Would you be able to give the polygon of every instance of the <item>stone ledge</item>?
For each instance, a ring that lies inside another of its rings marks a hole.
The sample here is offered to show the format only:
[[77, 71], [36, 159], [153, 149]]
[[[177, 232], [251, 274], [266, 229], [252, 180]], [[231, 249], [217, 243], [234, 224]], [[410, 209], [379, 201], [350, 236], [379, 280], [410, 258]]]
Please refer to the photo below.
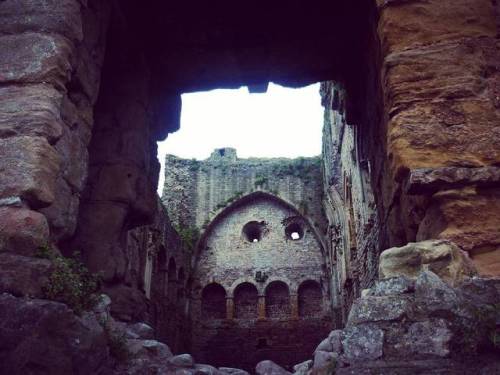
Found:
[[453, 189], [469, 185], [477, 185], [483, 187], [491, 187], [500, 186], [500, 167], [489, 166], [487, 167], [472, 168], [460, 167], [424, 168], [411, 170], [406, 183], [406, 191], [410, 194], [414, 195], [425, 194], [431, 194], [441, 190]]

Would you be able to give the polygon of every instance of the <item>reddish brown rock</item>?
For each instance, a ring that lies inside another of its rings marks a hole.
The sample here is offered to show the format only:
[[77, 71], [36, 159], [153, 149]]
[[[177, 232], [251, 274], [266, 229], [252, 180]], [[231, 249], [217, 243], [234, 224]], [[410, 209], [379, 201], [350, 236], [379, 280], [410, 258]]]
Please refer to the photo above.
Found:
[[432, 238], [439, 238], [448, 239], [456, 243], [469, 253], [480, 274], [487, 276], [500, 276], [500, 215], [500, 194], [497, 188], [478, 188], [471, 186], [460, 189], [443, 191], [433, 195], [431, 205], [419, 228], [417, 239]]
[[26, 296], [44, 298], [42, 287], [48, 282], [48, 276], [51, 271], [51, 264], [49, 260], [4, 253], [0, 253], [0, 291], [10, 293], [16, 296]]
[[75, 191], [80, 192], [83, 190], [88, 171], [88, 153], [86, 139], [86, 134], [87, 130], [86, 126], [79, 121], [71, 128], [64, 126], [62, 136], [54, 147], [61, 157], [61, 167], [62, 177]]
[[497, 22], [494, 4], [488, 0], [477, 0], [472, 7], [468, 1], [449, 2], [434, 0], [423, 2], [397, 0], [391, 1], [378, 0], [380, 15], [378, 34], [381, 41], [383, 58], [382, 79], [387, 130], [384, 136], [387, 141], [388, 173], [393, 179], [387, 185], [384, 199], [386, 207], [391, 207], [388, 224], [390, 243], [398, 245], [411, 241], [438, 238], [450, 239], [469, 252], [481, 274], [497, 274], [499, 258], [498, 219], [498, 198], [491, 188], [499, 183], [496, 168], [500, 161], [500, 113], [498, 103], [498, 89], [500, 50], [497, 38]]
[[10, 86], [0, 87], [0, 138], [23, 135], [34, 136], [42, 136], [52, 143], [61, 137], [63, 124], [60, 113], [62, 94], [49, 85], [28, 85], [26, 86]]
[[491, 166], [490, 167], [472, 168], [446, 167], [436, 168], [427, 168], [412, 170], [407, 180], [407, 184], [406, 189], [409, 194], [416, 194], [433, 193], [440, 190], [448, 190], [463, 187], [469, 185], [474, 185], [482, 187], [492, 187], [500, 184], [500, 167]]
[[128, 211], [127, 205], [118, 203], [100, 202], [96, 202], [88, 205], [81, 206], [79, 216], [79, 225], [76, 235], [76, 239], [72, 246], [75, 249], [81, 249], [84, 257], [85, 263], [93, 273], [101, 272], [105, 281], [120, 280], [124, 277], [127, 267], [127, 262], [126, 251], [124, 242], [127, 238], [122, 234], [127, 232], [123, 229], [126, 225], [125, 221]]
[[66, 39], [55, 35], [49, 35], [30, 33], [7, 35], [0, 36], [0, 82], [5, 83], [35, 83], [44, 82], [53, 84], [58, 87], [63, 88], [66, 82], [69, 80], [71, 69], [70, 59], [72, 51], [72, 46]]
[[57, 198], [51, 205], [39, 211], [46, 217], [49, 224], [51, 239], [57, 242], [68, 239], [74, 234], [77, 222], [79, 205], [79, 194], [73, 191], [63, 178], [59, 177], [56, 184]]
[[0, 9], [0, 21], [2, 33], [9, 34], [13, 34], [29, 32], [34, 32], [53, 33], [60, 34], [72, 40], [80, 40], [82, 37], [82, 23], [80, 15], [81, 2], [74, 0], [3, 0]]
[[19, 196], [25, 200], [34, 208], [43, 207], [51, 204], [54, 200], [55, 184], [57, 175], [59, 172], [60, 158], [55, 151], [48, 143], [45, 138], [21, 136], [5, 139], [0, 139], [0, 198], [12, 196]]
[[49, 228], [45, 217], [40, 213], [23, 208], [9, 207], [0, 207], [0, 251], [5, 252], [14, 253], [27, 256], [32, 256], [39, 247], [47, 244], [49, 236]]
[[500, 160], [500, 151], [496, 146], [500, 141], [500, 131], [497, 125], [500, 119], [492, 101], [479, 95], [489, 83], [483, 72], [488, 69], [489, 61], [484, 57], [491, 51], [500, 56], [494, 40], [477, 40], [472, 40], [440, 44], [394, 53], [386, 58], [384, 72], [386, 79], [386, 110], [390, 117], [388, 132], [389, 147], [392, 157], [392, 167], [396, 175], [402, 168], [410, 169], [449, 166], [479, 167], [485, 165], [492, 165]]
[[4, 292], [0, 297], [0, 335], [2, 339], [2, 349], [0, 353], [0, 373], [5, 374], [108, 374], [112, 373], [111, 369], [106, 367], [110, 361], [106, 334], [93, 314], [85, 314], [79, 318], [67, 305], [61, 303], [39, 299], [17, 298]]
[[433, 0], [424, 2], [399, 0], [376, 0], [381, 12], [379, 24], [379, 33], [382, 37], [383, 47], [386, 54], [405, 49], [415, 48], [447, 40], [455, 40], [467, 37], [496, 36], [495, 13], [492, 2], [488, 0], [476, 0], [473, 7], [468, 0], [460, 0], [451, 2], [439, 0]]

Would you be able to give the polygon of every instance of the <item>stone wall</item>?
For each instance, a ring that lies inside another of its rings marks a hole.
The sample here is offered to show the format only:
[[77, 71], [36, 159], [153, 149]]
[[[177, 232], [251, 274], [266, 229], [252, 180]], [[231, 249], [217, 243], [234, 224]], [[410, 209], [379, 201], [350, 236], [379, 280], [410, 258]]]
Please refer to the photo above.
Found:
[[166, 156], [165, 173], [165, 182], [162, 199], [175, 225], [203, 228], [219, 213], [227, 206], [241, 197], [255, 191], [266, 191], [283, 199], [292, 204], [308, 217], [320, 232], [325, 229], [325, 221], [322, 208], [321, 161], [319, 157], [291, 159], [280, 158], [270, 159], [261, 158], [237, 159], [236, 150], [229, 148], [222, 148], [214, 151], [210, 157], [203, 161], [181, 159], [171, 155]]
[[[286, 367], [291, 366], [296, 358], [306, 358], [320, 336], [332, 326], [330, 306], [329, 276], [324, 265], [323, 248], [314, 229], [299, 212], [275, 196], [262, 192], [255, 192], [232, 203], [209, 224], [200, 241], [191, 288], [191, 311], [193, 323], [192, 352], [200, 360], [231, 367], [238, 366], [251, 371], [261, 359], [270, 358]], [[234, 354], [230, 347], [237, 344], [244, 354]], [[205, 313], [210, 311], [210, 319]]]
[[342, 85], [326, 82], [321, 85], [322, 100], [325, 110], [325, 121], [323, 131], [323, 180], [325, 192], [324, 206], [329, 223], [327, 238], [328, 264], [332, 274], [331, 285], [334, 294], [332, 301], [333, 307], [342, 313], [342, 321], [346, 321], [348, 312], [353, 300], [359, 296], [361, 290], [370, 286], [377, 277], [378, 254], [383, 245], [380, 240], [380, 222], [371, 183], [373, 161], [369, 158], [363, 158], [358, 141], [360, 130], [357, 126], [347, 122], [346, 109], [346, 91]]
[[144, 290], [150, 309], [150, 321], [156, 332], [156, 338], [167, 343], [174, 353], [182, 353], [188, 351], [190, 347], [191, 320], [189, 314], [189, 304], [187, 284], [191, 276], [192, 251], [175, 230], [171, 224], [162, 203], [158, 202], [159, 214], [152, 225], [136, 229], [131, 232], [139, 232], [147, 237], [147, 252], [148, 258], [144, 267]]

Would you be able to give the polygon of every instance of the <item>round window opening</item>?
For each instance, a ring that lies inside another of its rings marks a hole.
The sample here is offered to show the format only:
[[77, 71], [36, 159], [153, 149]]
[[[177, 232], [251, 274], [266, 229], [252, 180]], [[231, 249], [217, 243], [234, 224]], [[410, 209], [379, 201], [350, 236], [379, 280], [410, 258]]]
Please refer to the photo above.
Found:
[[299, 223], [291, 223], [286, 227], [285, 232], [287, 238], [294, 241], [302, 239], [304, 235], [304, 231], [302, 227]]
[[253, 221], [248, 223], [243, 227], [243, 234], [247, 241], [254, 243], [261, 241], [263, 232], [263, 228], [266, 224], [262, 222]]

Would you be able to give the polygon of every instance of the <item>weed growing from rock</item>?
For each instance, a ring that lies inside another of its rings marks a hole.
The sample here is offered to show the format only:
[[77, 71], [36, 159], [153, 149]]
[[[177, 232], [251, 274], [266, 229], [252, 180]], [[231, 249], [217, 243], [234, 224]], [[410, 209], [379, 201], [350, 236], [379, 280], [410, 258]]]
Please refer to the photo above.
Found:
[[79, 314], [94, 307], [98, 300], [96, 293], [99, 285], [100, 277], [91, 273], [84, 264], [79, 261], [79, 253], [75, 252], [72, 258], [68, 258], [60, 255], [55, 252], [48, 246], [44, 246], [39, 249], [35, 255], [40, 258], [49, 259], [53, 265], [53, 270], [49, 277], [49, 281], [42, 288], [45, 298], [67, 304], [75, 313]]

